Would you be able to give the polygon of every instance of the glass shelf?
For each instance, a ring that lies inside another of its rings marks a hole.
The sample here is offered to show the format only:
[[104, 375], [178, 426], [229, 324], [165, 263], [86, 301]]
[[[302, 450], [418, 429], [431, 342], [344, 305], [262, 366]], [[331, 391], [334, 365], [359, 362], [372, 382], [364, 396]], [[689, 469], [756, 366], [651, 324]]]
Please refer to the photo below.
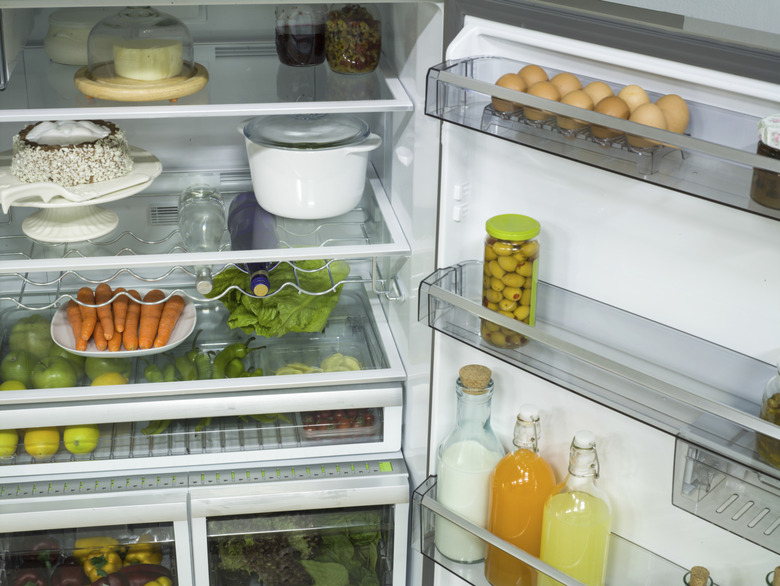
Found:
[[[484, 308], [481, 304], [483, 264], [476, 260], [439, 270], [424, 280], [420, 287], [419, 319], [440, 332], [599, 403], [698, 445], [775, 480], [780, 480], [780, 471], [760, 459], [755, 449], [756, 432], [780, 440], [780, 428], [758, 417], [764, 384], [776, 373], [773, 366], [643, 318], [545, 283], [540, 283], [536, 327], [531, 327]], [[532, 341], [516, 350], [500, 349], [488, 344], [480, 337], [480, 323], [483, 318], [517, 332]]]
[[[229, 235], [225, 229], [219, 251], [206, 253], [188, 253], [182, 242], [178, 229], [178, 194], [185, 174], [164, 173], [143, 193], [99, 206], [113, 211], [120, 219], [119, 226], [106, 236], [86, 241], [70, 243], [49, 243], [32, 240], [24, 234], [22, 226], [25, 219], [40, 210], [26, 207], [11, 207], [0, 240], [0, 275], [27, 275], [27, 279], [36, 280], [34, 275], [62, 271], [64, 259], [70, 272], [117, 269], [120, 263], [123, 271], [141, 275], [144, 280], [157, 279], [173, 266], [188, 267], [195, 265], [222, 265], [241, 262], [338, 258], [344, 260], [392, 256], [409, 256], [410, 247], [389, 202], [388, 197], [373, 169], [370, 165], [363, 197], [355, 209], [338, 217], [322, 220], [294, 220], [277, 217], [276, 227], [279, 248], [261, 251], [231, 251]], [[253, 189], [248, 173], [227, 173], [218, 177], [226, 208], [238, 193]]]
[[84, 109], [92, 109], [94, 116], [117, 120], [144, 117], [186, 118], [208, 116], [248, 116], [262, 114], [323, 113], [344, 111], [344, 102], [350, 102], [350, 112], [369, 112], [412, 111], [413, 105], [400, 82], [382, 61], [378, 69], [368, 75], [348, 76], [332, 73], [326, 64], [300, 68], [285, 66], [279, 62], [273, 43], [236, 44], [199, 44], [195, 46], [195, 61], [203, 65], [209, 73], [209, 83], [201, 91], [176, 101], [134, 102], [118, 102], [88, 98], [75, 87], [73, 77], [79, 67], [53, 63], [41, 47], [31, 47], [24, 50], [6, 90], [0, 93], [0, 122], [84, 118]]
[[[196, 323], [194, 332], [176, 348], [166, 353], [130, 358], [128, 384], [91, 387], [86, 375], [73, 387], [4, 391], [0, 397], [0, 430], [52, 425], [107, 424], [149, 420], [152, 412], [157, 419], [181, 419], [329, 409], [334, 407], [353, 408], [397, 407], [399, 430], [402, 399], [399, 383], [405, 379], [405, 372], [379, 299], [363, 286], [346, 286], [324, 329], [318, 333], [292, 332], [276, 338], [251, 337], [239, 330], [230, 330], [227, 325], [228, 311], [221, 303], [196, 304]], [[251, 373], [261, 367], [264, 376], [148, 382], [143, 372], [150, 362], [162, 367], [184, 355], [195, 345], [202, 351], [215, 353], [234, 341], [261, 348], [249, 353], [243, 360], [245, 369]], [[323, 360], [336, 353], [353, 356], [360, 364], [361, 370], [331, 372], [317, 371]], [[12, 324], [29, 314], [14, 307], [0, 307], [0, 324], [6, 337]], [[283, 374], [282, 367], [299, 362], [313, 368], [310, 372]], [[8, 346], [4, 337], [0, 355], [6, 356]], [[107, 358], [121, 358], [121, 351]]]
[[[495, 82], [502, 74], [519, 71], [526, 63], [497, 57], [475, 57], [446, 62], [429, 69], [426, 102], [426, 114], [445, 121], [622, 175], [634, 178], [718, 203], [774, 219], [780, 219], [780, 211], [763, 206], [750, 199], [749, 194], [754, 166], [780, 173], [780, 162], [755, 154], [758, 118], [687, 100], [691, 121], [685, 135], [658, 129], [496, 86]], [[557, 124], [556, 115], [581, 120], [586, 126], [576, 134], [565, 134]], [[591, 124], [613, 129], [621, 136], [613, 141], [599, 141], [590, 133]], [[492, 106], [491, 95], [523, 106], [513, 112], [496, 112]], [[633, 148], [626, 141], [626, 133], [656, 141], [656, 146], [648, 148]], [[550, 113], [546, 120], [532, 123], [523, 116], [523, 107], [531, 107]], [[578, 75], [583, 86], [597, 80]], [[602, 79], [617, 93], [621, 86]], [[648, 92], [652, 102], [661, 95]], [[557, 70], [545, 68], [551, 77]]]
[[[414, 492], [413, 501], [411, 542], [413, 547], [425, 556], [474, 586], [489, 586], [484, 574], [484, 562], [464, 564], [450, 560], [442, 555], [435, 547], [435, 534], [436, 520], [441, 519], [458, 526], [487, 545], [497, 548], [535, 568], [536, 576], [549, 575], [565, 586], [582, 586], [581, 582], [571, 578], [536, 558], [452, 512], [436, 500], [436, 476], [431, 476]], [[687, 570], [613, 533], [610, 538], [606, 586], [653, 586], [657, 584], [682, 584], [684, 575]]]

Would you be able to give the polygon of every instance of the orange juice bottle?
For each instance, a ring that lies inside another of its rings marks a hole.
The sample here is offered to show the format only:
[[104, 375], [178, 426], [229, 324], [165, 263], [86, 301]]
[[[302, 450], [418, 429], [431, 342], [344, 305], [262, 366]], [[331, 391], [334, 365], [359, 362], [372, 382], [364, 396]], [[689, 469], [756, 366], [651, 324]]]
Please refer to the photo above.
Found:
[[[534, 556], [539, 557], [544, 503], [555, 488], [554, 472], [549, 464], [538, 454], [538, 443], [540, 428], [538, 409], [532, 405], [522, 405], [515, 425], [513, 442], [517, 449], [503, 457], [492, 472], [490, 482], [488, 529], [492, 533]], [[488, 546], [485, 563], [485, 576], [492, 586], [531, 586], [536, 583], [536, 571], [521, 561], [493, 546]]]

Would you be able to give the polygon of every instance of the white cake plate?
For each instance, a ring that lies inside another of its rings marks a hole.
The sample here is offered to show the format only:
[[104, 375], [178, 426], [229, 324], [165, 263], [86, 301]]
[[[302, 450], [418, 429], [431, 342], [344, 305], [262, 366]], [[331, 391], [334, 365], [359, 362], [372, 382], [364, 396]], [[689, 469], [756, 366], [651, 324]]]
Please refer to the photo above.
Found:
[[162, 165], [156, 157], [147, 151], [130, 146], [134, 165], [133, 170], [128, 175], [107, 181], [66, 187], [53, 183], [24, 183], [10, 173], [11, 151], [0, 153], [0, 204], [4, 213], [12, 206], [42, 208], [39, 212], [32, 214], [22, 222], [22, 231], [31, 238], [46, 242], [76, 242], [97, 238], [109, 233], [118, 226], [117, 213], [97, 205], [122, 199], [146, 189], [162, 171]]

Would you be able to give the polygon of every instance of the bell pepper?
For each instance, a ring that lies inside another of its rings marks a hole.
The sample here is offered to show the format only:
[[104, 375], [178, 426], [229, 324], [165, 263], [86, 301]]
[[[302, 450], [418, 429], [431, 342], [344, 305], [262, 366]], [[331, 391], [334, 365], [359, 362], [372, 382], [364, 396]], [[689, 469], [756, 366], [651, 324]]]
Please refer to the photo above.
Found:
[[48, 586], [48, 572], [45, 568], [39, 567], [23, 567], [16, 570], [13, 580], [13, 586]]
[[104, 577], [116, 572], [122, 568], [122, 560], [118, 553], [111, 551], [102, 552], [98, 550], [95, 550], [87, 555], [83, 568], [86, 574], [93, 582], [99, 578]]
[[53, 536], [44, 536], [25, 544], [25, 549], [22, 555], [24, 561], [30, 564], [37, 563], [51, 569], [59, 558], [60, 550], [60, 544]]
[[129, 546], [124, 561], [124, 565], [139, 564], [159, 564], [162, 560], [162, 547], [157, 543], [153, 542], [151, 536], [145, 534], [139, 537], [138, 542]]
[[50, 581], [51, 586], [85, 586], [91, 583], [84, 572], [83, 567], [75, 562], [75, 560], [69, 560], [56, 567], [52, 573]]
[[122, 549], [118, 540], [109, 536], [96, 536], [77, 539], [74, 546], [74, 556], [79, 563], [83, 564], [86, 560], [88, 555], [91, 555], [95, 550], [101, 553], [118, 552]]
[[171, 578], [171, 571], [166, 567], [161, 565], [147, 564], [132, 564], [134, 565], [124, 566], [119, 572], [124, 575], [129, 586], [145, 586], [148, 582], [152, 582], [162, 577]]

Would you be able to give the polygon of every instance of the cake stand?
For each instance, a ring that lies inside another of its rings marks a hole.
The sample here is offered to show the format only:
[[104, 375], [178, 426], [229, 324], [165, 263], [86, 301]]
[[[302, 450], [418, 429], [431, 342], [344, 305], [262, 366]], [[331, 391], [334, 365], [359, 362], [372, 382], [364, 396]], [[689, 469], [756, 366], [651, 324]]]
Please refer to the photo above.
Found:
[[0, 152], [0, 204], [5, 214], [11, 206], [42, 208], [22, 221], [22, 230], [27, 237], [46, 242], [77, 242], [97, 238], [109, 233], [118, 226], [117, 213], [97, 205], [122, 199], [146, 189], [162, 171], [162, 164], [153, 154], [135, 147], [129, 147], [134, 163], [133, 170], [128, 175], [102, 182], [65, 187], [55, 183], [24, 183], [10, 173], [12, 151]]

